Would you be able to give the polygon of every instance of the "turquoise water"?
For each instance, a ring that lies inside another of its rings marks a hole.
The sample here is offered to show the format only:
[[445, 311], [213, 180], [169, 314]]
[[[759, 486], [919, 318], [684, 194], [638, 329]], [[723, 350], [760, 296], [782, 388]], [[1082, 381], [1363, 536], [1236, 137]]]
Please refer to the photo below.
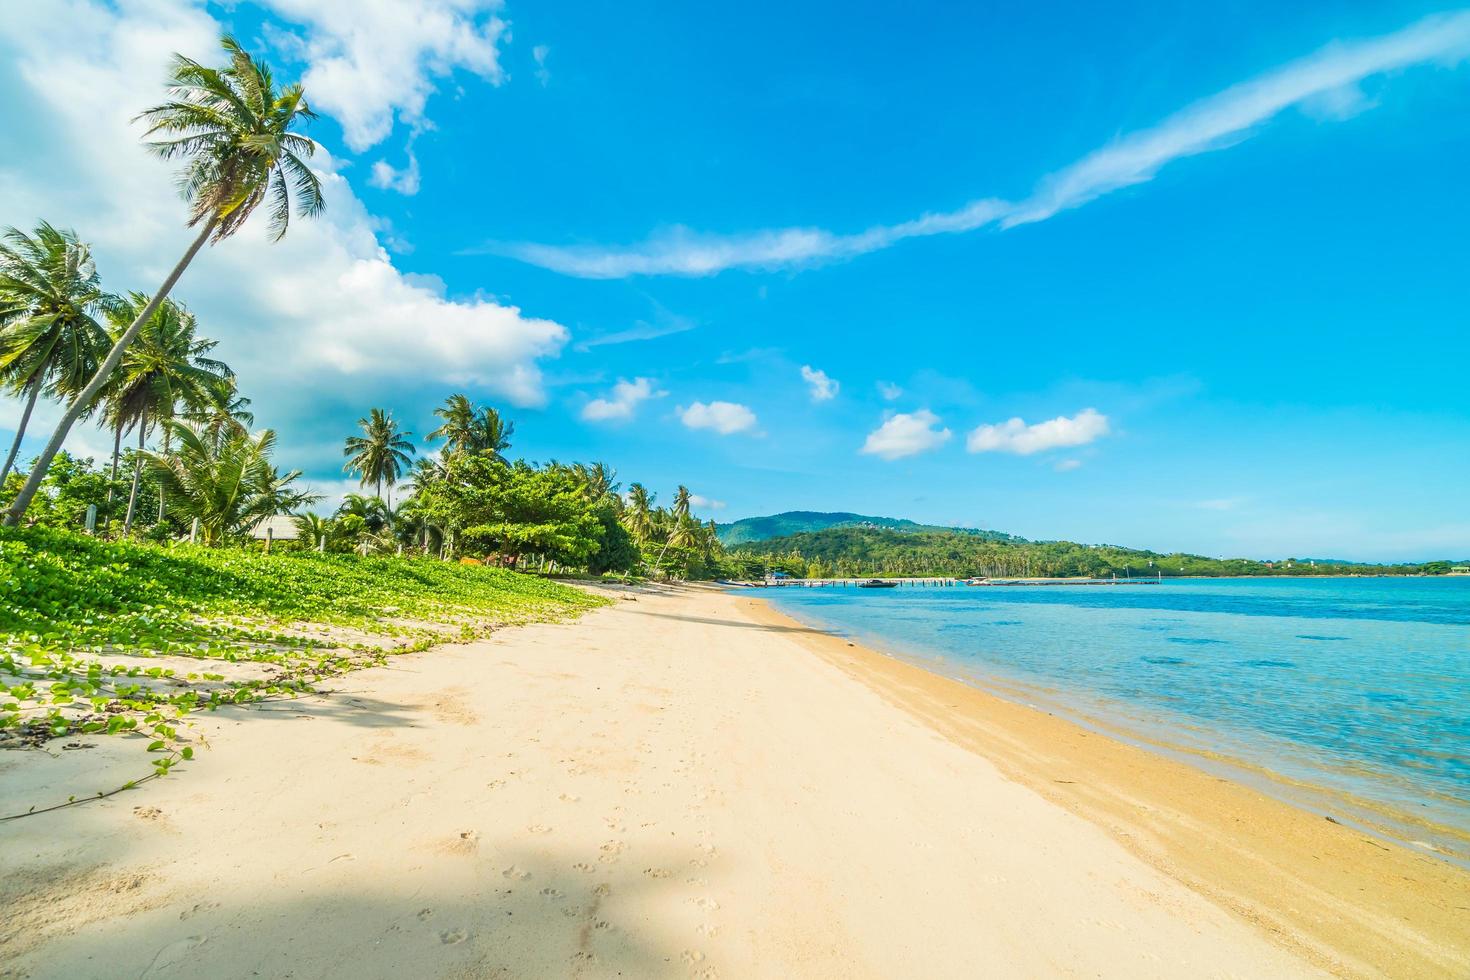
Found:
[[[768, 589], [761, 593], [797, 619], [973, 682], [1018, 688], [1073, 712], [1188, 748], [1211, 750], [1263, 769], [1470, 833], [1470, 578], [1173, 580], [1146, 586], [955, 587], [866, 590], [833, 587]], [[1464, 850], [1419, 829], [1407, 834], [1456, 851]]]

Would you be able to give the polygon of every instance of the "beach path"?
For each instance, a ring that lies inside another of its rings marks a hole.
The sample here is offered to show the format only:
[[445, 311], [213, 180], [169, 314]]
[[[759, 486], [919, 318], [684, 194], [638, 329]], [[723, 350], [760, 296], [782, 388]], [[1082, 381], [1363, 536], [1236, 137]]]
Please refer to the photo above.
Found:
[[[105, 800], [0, 825], [5, 921], [0, 927], [0, 975], [20, 977], [712, 977], [1307, 976], [1319, 970], [1235, 915], [1136, 857], [1099, 827], [1040, 796], [801, 645], [799, 627], [753, 616], [748, 600], [707, 589], [636, 592], [571, 624], [511, 628], [484, 642], [442, 647], [339, 679], [332, 697], [224, 711], [201, 722], [211, 746], [173, 776]], [[116, 784], [148, 765], [136, 746], [102, 738], [97, 748], [0, 757], [0, 799], [6, 813]]]

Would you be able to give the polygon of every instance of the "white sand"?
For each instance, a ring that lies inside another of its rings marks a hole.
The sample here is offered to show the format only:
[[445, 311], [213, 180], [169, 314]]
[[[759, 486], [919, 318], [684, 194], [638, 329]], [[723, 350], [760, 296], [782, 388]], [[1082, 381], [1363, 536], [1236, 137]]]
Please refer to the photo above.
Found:
[[[573, 624], [507, 630], [488, 642], [441, 648], [343, 679], [334, 698], [217, 714], [204, 722], [212, 747], [176, 775], [108, 800], [0, 825], [6, 916], [0, 930], [0, 975], [27, 977], [719, 977], [1297, 976], [1315, 972], [1248, 925], [1131, 855], [1095, 826], [1034, 794], [795, 643], [786, 628], [756, 624], [737, 600], [711, 591], [624, 601]], [[137, 747], [102, 739], [91, 751], [0, 754], [0, 805], [5, 813], [117, 783], [147, 765]]]

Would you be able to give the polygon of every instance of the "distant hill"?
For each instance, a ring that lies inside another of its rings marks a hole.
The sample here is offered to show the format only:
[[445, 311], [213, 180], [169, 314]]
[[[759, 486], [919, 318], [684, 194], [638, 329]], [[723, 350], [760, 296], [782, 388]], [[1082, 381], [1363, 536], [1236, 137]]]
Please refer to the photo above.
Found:
[[1000, 532], [919, 524], [911, 520], [863, 515], [846, 512], [817, 512], [794, 511], [768, 516], [747, 518], [717, 526], [719, 540], [728, 547], [833, 528], [856, 527], [889, 529], [902, 532], [947, 531], [971, 535], [991, 540], [1021, 540]]

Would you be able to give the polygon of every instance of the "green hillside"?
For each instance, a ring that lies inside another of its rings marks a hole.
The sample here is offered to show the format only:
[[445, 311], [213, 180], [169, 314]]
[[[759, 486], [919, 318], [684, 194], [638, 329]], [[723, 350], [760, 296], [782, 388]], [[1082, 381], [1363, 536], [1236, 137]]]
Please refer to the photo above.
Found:
[[719, 540], [727, 547], [735, 547], [780, 537], [835, 528], [848, 527], [882, 528], [902, 532], [943, 531], [968, 535], [988, 540], [1017, 540], [1000, 532], [925, 525], [909, 520], [856, 514], [847, 512], [821, 512], [791, 511], [769, 516], [747, 518], [718, 526]]
[[756, 557], [788, 573], [810, 577], [896, 576], [1085, 577], [1300, 575], [1441, 574], [1450, 571], [1450, 562], [1392, 565], [1332, 564], [1300, 558], [1269, 562], [1246, 559], [1221, 559], [1177, 553], [1167, 554], [1108, 545], [1087, 545], [1063, 541], [1032, 541], [1000, 535], [989, 536], [952, 529], [904, 529], [849, 524], [740, 544], [738, 555]]

